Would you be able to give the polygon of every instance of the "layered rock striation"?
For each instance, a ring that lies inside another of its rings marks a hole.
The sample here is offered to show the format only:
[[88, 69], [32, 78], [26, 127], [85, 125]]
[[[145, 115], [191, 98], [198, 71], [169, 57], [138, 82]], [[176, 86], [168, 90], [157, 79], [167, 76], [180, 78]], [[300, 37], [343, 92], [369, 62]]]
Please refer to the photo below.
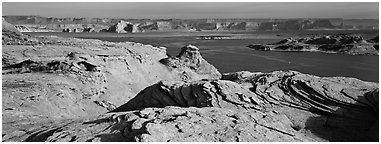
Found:
[[[356, 79], [343, 77], [325, 78], [304, 74], [293, 71], [277, 71], [270, 73], [259, 73], [241, 72], [225, 74], [222, 80], [186, 82], [160, 82], [143, 90], [134, 98], [127, 103], [106, 114], [94, 119], [88, 120], [82, 123], [78, 122], [65, 122], [61, 125], [46, 127], [30, 136], [25, 141], [131, 141], [154, 142], [193, 141], [230, 141], [234, 142], [247, 141], [377, 141], [378, 137], [378, 87], [377, 83], [364, 82]], [[104, 130], [102, 132], [96, 131], [100, 129]]]

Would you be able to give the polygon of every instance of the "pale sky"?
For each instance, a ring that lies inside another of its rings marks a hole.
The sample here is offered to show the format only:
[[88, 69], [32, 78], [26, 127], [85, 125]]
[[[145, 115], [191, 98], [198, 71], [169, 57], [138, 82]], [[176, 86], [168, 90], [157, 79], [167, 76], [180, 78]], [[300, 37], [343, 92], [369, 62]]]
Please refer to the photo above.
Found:
[[68, 2], [64, 3], [60, 2], [2, 2], [2, 15], [39, 15], [45, 17], [79, 17], [102, 18], [110, 17], [111, 18], [180, 18], [184, 19], [199, 18], [335, 18], [358, 19], [374, 18], [378, 19], [379, 15], [379, 3], [377, 2], [319, 2], [307, 2], [303, 3], [289, 2], [231, 2], [181, 2], [177, 3], [153, 2], [136, 3], [130, 2]]

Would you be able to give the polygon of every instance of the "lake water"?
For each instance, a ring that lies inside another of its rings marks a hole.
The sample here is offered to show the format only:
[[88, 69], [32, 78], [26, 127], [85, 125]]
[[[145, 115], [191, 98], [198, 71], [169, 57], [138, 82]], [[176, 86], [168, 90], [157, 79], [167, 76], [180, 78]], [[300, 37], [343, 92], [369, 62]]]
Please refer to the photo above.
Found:
[[84, 34], [42, 33], [44, 34], [35, 33], [31, 35], [57, 35], [67, 37], [88, 38], [97, 39], [115, 42], [121, 42], [128, 41], [167, 47], [167, 54], [175, 56], [180, 52], [180, 48], [185, 45], [190, 44], [196, 45], [199, 48], [202, 55], [208, 62], [212, 64], [221, 72], [233, 72], [247, 70], [245, 71], [258, 72], [269, 72], [277, 70], [293, 70], [308, 74], [311, 74], [321, 76], [339, 76], [354, 77], [362, 80], [375, 82], [379, 82], [379, 56], [358, 56], [310, 52], [285, 52], [263, 51], [258, 51], [247, 48], [246, 45], [257, 43], [269, 43], [276, 42], [282, 39], [281, 37], [255, 37], [248, 39], [232, 39], [210, 40], [202, 40], [196, 39], [197, 34], [177, 35], [173, 33], [169, 35], [164, 33], [142, 34]]

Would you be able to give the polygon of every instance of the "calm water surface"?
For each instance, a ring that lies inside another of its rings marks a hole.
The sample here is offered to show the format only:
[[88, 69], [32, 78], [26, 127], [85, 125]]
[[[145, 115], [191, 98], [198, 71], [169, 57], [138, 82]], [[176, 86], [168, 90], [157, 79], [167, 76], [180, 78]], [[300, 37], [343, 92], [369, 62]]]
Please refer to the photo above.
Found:
[[354, 77], [362, 80], [369, 81], [378, 82], [379, 76], [379, 56], [358, 56], [309, 52], [271, 52], [258, 51], [247, 48], [247, 45], [255, 43], [270, 43], [279, 41], [279, 38], [263, 39], [245, 39], [206, 40], [197, 40], [195, 36], [189, 36], [167, 35], [160, 34], [160, 36], [146, 34], [134, 35], [120, 35], [116, 36], [111, 34], [104, 35], [100, 34], [85, 35], [77, 34], [66, 34], [45, 33], [35, 35], [57, 35], [70, 37], [87, 38], [97, 39], [115, 42], [119, 42], [130, 41], [157, 46], [162, 46], [167, 47], [167, 53], [170, 55], [177, 55], [179, 52], [181, 47], [187, 44], [193, 44], [200, 48], [200, 52], [205, 59], [216, 67], [222, 72], [248, 71], [255, 72], [269, 72], [277, 70], [293, 70], [308, 74], [311, 74], [321, 76], [339, 76]]

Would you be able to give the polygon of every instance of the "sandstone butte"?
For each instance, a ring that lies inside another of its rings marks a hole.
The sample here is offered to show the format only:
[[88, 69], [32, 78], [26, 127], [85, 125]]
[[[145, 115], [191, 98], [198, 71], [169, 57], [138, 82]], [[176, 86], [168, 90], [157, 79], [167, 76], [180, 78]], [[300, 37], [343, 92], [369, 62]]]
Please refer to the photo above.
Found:
[[355, 78], [341, 77], [320, 77], [293, 71], [276, 71], [268, 73], [245, 71], [221, 74], [216, 68], [203, 59], [197, 46], [187, 45], [179, 50], [179, 55], [172, 57], [167, 56], [165, 48], [130, 42], [116, 43], [97, 40], [54, 37], [32, 37], [16, 31], [3, 20], [2, 70], [2, 141], [7, 142], [46, 142], [137, 141], [141, 142], [198, 141], [231, 141], [235, 142], [250, 141], [378, 141], [379, 103], [379, 88], [378, 83], [361, 81]]

